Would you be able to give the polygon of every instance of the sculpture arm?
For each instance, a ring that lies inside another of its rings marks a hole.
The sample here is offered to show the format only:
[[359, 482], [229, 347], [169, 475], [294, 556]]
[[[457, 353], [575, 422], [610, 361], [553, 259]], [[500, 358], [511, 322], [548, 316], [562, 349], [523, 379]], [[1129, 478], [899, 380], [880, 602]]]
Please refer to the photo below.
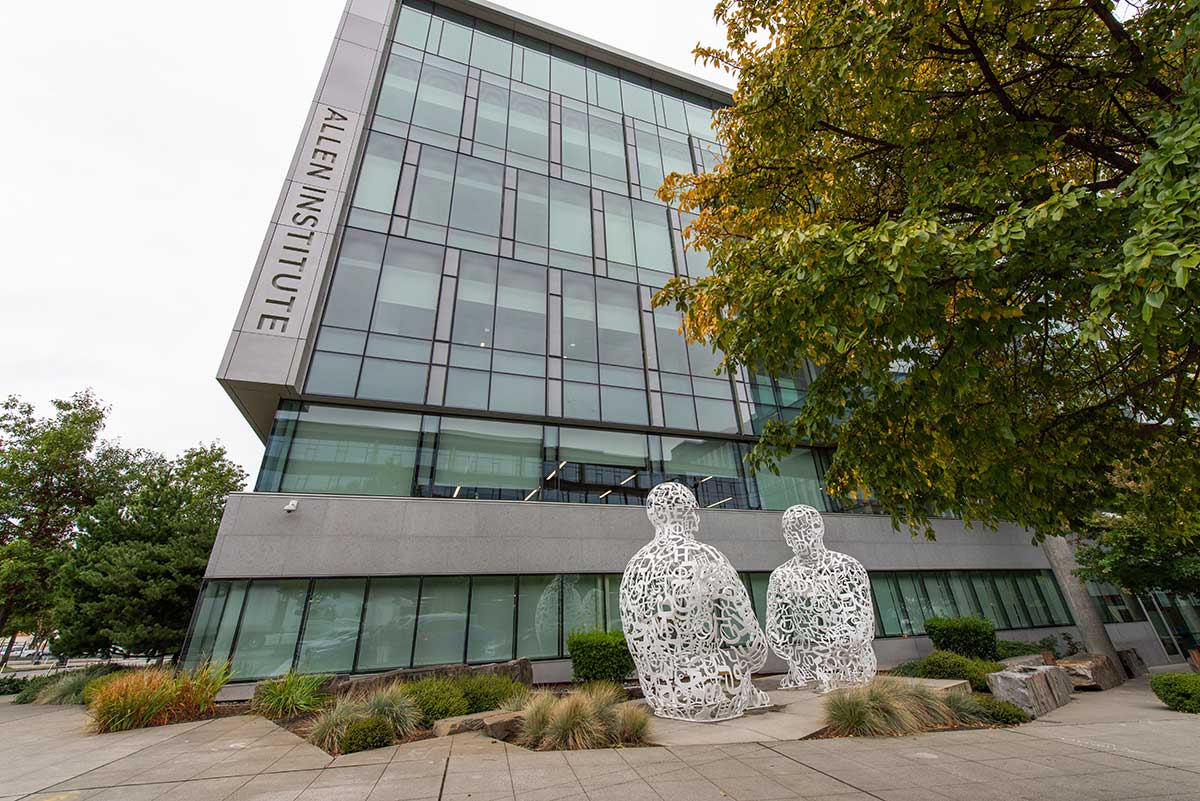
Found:
[[789, 661], [795, 645], [795, 638], [798, 622], [797, 607], [782, 585], [784, 583], [777, 569], [771, 575], [768, 587], [766, 618], [766, 635], [769, 645], [776, 655]]

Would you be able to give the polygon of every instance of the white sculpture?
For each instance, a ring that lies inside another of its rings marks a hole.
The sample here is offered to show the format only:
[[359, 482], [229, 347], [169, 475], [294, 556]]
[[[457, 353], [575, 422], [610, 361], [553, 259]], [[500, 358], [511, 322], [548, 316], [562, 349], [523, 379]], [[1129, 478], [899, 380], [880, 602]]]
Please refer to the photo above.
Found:
[[786, 511], [783, 518], [784, 537], [796, 556], [771, 573], [768, 589], [766, 632], [773, 651], [788, 663], [790, 669], [780, 682], [780, 688], [803, 687], [811, 683], [820, 691], [866, 683], [875, 676], [877, 664], [872, 645], [874, 637], [874, 616], [868, 573], [857, 560], [845, 554], [828, 550], [823, 544], [824, 524], [820, 513], [812, 506], [796, 505]]
[[750, 598], [731, 563], [716, 549], [695, 539], [699, 521], [697, 502], [692, 492], [681, 484], [670, 482], [657, 485], [648, 496], [647, 515], [655, 529], [654, 539], [635, 554], [626, 567], [620, 587], [620, 609], [623, 628], [646, 700], [657, 716], [696, 721], [716, 721], [739, 717], [746, 709], [769, 705], [769, 697], [752, 685], [751, 674], [766, 662], [767, 643], [756, 619]]

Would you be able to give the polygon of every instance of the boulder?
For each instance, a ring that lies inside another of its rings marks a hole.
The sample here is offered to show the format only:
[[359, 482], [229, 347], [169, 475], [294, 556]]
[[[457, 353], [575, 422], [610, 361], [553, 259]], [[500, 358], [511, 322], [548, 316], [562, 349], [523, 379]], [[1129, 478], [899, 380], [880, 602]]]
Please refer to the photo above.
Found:
[[1041, 654], [1031, 654], [1029, 655], [1024, 655], [1007, 658], [999, 661], [1008, 668], [1014, 668], [1026, 666], [1042, 666], [1046, 664], [1044, 658]]
[[1025, 711], [1033, 719], [1055, 710], [1070, 700], [1071, 692], [1071, 681], [1065, 670], [1056, 666], [1022, 666], [986, 675], [988, 686], [995, 698], [1013, 703]]
[[474, 731], [480, 731], [497, 740], [506, 740], [517, 734], [524, 719], [524, 714], [520, 712], [494, 710], [446, 718], [435, 722], [432, 728], [432, 734], [439, 737]]
[[1124, 681], [1123, 671], [1105, 653], [1083, 652], [1059, 659], [1057, 664], [1069, 673], [1073, 686], [1078, 689], [1105, 690], [1121, 685]]
[[1127, 678], [1135, 678], [1147, 674], [1148, 670], [1144, 662], [1138, 653], [1136, 649], [1130, 648], [1117, 651]]

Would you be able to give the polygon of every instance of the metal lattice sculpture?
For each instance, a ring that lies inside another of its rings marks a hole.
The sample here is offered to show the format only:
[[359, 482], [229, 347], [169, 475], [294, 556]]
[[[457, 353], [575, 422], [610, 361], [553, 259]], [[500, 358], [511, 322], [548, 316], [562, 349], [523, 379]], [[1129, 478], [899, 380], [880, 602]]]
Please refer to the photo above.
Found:
[[750, 597], [731, 563], [717, 549], [694, 539], [699, 524], [698, 505], [692, 492], [681, 484], [670, 482], [657, 485], [648, 496], [647, 516], [654, 527], [654, 539], [635, 554], [626, 567], [620, 587], [620, 609], [623, 628], [646, 700], [657, 716], [696, 721], [716, 721], [739, 717], [746, 709], [769, 705], [769, 697], [751, 683], [751, 674], [766, 662], [767, 644], [754, 613]]
[[788, 673], [781, 679], [780, 688], [804, 687], [811, 684], [821, 691], [866, 683], [876, 674], [877, 663], [872, 644], [874, 637], [874, 616], [868, 574], [857, 560], [845, 554], [828, 550], [824, 545], [824, 524], [821, 514], [812, 506], [796, 505], [786, 511], [783, 518], [784, 537], [796, 556], [774, 570], [770, 577], [767, 608], [767, 636], [773, 651], [789, 665]]

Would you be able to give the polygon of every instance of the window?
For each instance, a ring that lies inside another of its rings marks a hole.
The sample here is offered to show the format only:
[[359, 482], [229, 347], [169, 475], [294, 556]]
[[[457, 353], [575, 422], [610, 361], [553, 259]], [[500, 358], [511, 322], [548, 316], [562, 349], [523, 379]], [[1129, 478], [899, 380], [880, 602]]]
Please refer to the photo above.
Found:
[[625, 161], [625, 153], [623, 131], [620, 123], [589, 115], [589, 126], [590, 153], [593, 172], [614, 180], [623, 181], [627, 180]]
[[558, 576], [521, 576], [519, 581], [517, 635], [517, 657], [543, 658], [557, 656], [560, 652], [559, 644], [560, 634], [560, 589]]
[[389, 411], [305, 404], [296, 423], [280, 488], [280, 492], [304, 492], [357, 495], [408, 496], [411, 492], [421, 416]]
[[634, 245], [634, 227], [629, 198], [611, 193], [604, 193], [604, 222], [606, 253], [608, 260], [633, 265], [637, 263]]
[[513, 625], [516, 576], [476, 576], [471, 581], [467, 662], [481, 663], [512, 660], [514, 652]]
[[209, 581], [205, 585], [198, 603], [199, 607], [187, 647], [183, 666], [189, 670], [207, 660], [219, 664], [228, 659], [240, 616], [248, 582], [243, 581]]
[[474, 141], [498, 148], [504, 149], [507, 135], [509, 94], [508, 90], [489, 83], [481, 83], [479, 87], [474, 132]]
[[587, 100], [586, 81], [586, 73], [580, 58], [572, 54], [556, 50], [551, 57], [550, 82], [552, 91], [583, 101]]
[[309, 582], [305, 579], [257, 580], [251, 582], [243, 612], [232, 662], [231, 677], [238, 679], [249, 679], [280, 675], [291, 669]]
[[497, 278], [496, 259], [463, 251], [460, 257], [459, 279], [453, 326], [452, 341], [482, 347], [491, 347], [493, 343], [494, 308]]
[[432, 338], [437, 308], [444, 250], [440, 247], [397, 237], [389, 237], [371, 324], [371, 331], [427, 339]]
[[504, 166], [468, 156], [459, 156], [457, 170], [454, 181], [453, 204], [450, 221], [452, 227], [494, 236], [499, 234], [501, 209], [501, 195], [504, 177]]
[[611, 364], [641, 367], [643, 363], [637, 290], [635, 285], [598, 277], [596, 284], [598, 339], [600, 361]]
[[415, 363], [369, 358], [363, 360], [358, 382], [357, 397], [366, 399], [413, 403], [420, 403], [425, 400], [426, 390], [426, 380], [428, 368], [425, 363]]
[[466, 77], [426, 63], [422, 69], [412, 120], [414, 124], [447, 134], [459, 135], [466, 87]]
[[347, 227], [344, 235], [324, 316], [324, 324], [365, 330], [369, 324], [372, 304], [375, 297], [386, 240], [383, 235]]
[[449, 217], [451, 197], [454, 186], [455, 155], [451, 153], [427, 145], [422, 147], [410, 214], [413, 219], [445, 226]]
[[357, 671], [409, 667], [411, 660], [419, 582], [418, 578], [371, 578], [363, 615], [361, 641], [359, 647]]
[[515, 237], [517, 241], [530, 243], [544, 247], [548, 245], [549, 221], [548, 178], [522, 170], [518, 175], [516, 221]]
[[315, 352], [310, 364], [306, 384], [306, 391], [314, 394], [351, 397], [355, 392], [361, 359], [355, 356], [321, 352]]
[[670, 274], [674, 273], [669, 227], [667, 223], [665, 207], [633, 199], [633, 223], [637, 249], [638, 265], [644, 268]]
[[563, 353], [566, 358], [596, 361], [598, 356], [598, 349], [596, 325], [596, 295], [593, 277], [564, 273], [562, 277], [563, 281]]
[[604, 605], [604, 590], [602, 577], [598, 575], [577, 575], [569, 574], [562, 576], [563, 612], [562, 628], [564, 653], [567, 653], [566, 644], [567, 637], [575, 632], [603, 629], [605, 620]]
[[552, 248], [578, 254], [591, 255], [592, 249], [590, 191], [587, 187], [554, 179], [549, 179], [549, 243]]
[[476, 30], [474, 34], [470, 57], [470, 65], [507, 77], [510, 73], [510, 67], [512, 59], [512, 43]]
[[631, 116], [650, 122], [655, 122], [654, 98], [651, 90], [646, 87], [632, 83], [627, 79], [622, 79], [621, 86], [622, 105], [625, 113]]
[[562, 162], [564, 166], [583, 171], [589, 171], [590, 167], [588, 127], [588, 119], [585, 113], [564, 107], [561, 114]]
[[421, 63], [394, 52], [389, 58], [376, 110], [377, 115], [408, 123], [411, 119], [421, 68]]
[[639, 128], [635, 133], [636, 149], [638, 165], [639, 182], [642, 187], [655, 191], [664, 183], [664, 175], [658, 137]]
[[495, 335], [495, 347], [525, 353], [544, 354], [546, 349], [546, 270], [539, 266], [504, 260], [501, 264], [496, 304]]
[[508, 140], [508, 149], [517, 153], [544, 160], [548, 158], [549, 144], [549, 105], [547, 99], [531, 96], [515, 90], [511, 93]]
[[372, 132], [364, 155], [353, 202], [354, 206], [386, 214], [392, 213], [403, 161], [405, 141], [379, 132]]
[[359, 623], [364, 600], [365, 579], [319, 579], [314, 581], [309, 597], [297, 668], [301, 673], [344, 673], [353, 670]]
[[504, 496], [523, 498], [525, 493], [538, 487], [541, 479], [542, 451], [542, 426], [456, 418], [442, 418], [439, 436], [434, 478], [435, 483], [452, 491], [457, 486], [465, 492], [458, 497], [475, 497], [475, 493], [466, 490], [490, 489], [514, 491]]
[[674, 480], [691, 487], [702, 507], [717, 508], [746, 508], [749, 504], [741, 478], [740, 457], [736, 444], [730, 441], [671, 437], [663, 436], [662, 441], [664, 480]]
[[467, 577], [426, 577], [422, 580], [413, 659], [413, 666], [459, 663], [463, 661], [467, 623], [468, 581]]
[[812, 450], [805, 448], [797, 448], [777, 463], [779, 476], [764, 468], [755, 475], [763, 510], [785, 510], [794, 504], [803, 503], [822, 510], [826, 508], [820, 482], [820, 475]]
[[403, 5], [401, 9], [394, 36], [395, 41], [419, 49], [425, 49], [430, 25], [430, 16], [427, 12], [418, 10], [408, 5]]

